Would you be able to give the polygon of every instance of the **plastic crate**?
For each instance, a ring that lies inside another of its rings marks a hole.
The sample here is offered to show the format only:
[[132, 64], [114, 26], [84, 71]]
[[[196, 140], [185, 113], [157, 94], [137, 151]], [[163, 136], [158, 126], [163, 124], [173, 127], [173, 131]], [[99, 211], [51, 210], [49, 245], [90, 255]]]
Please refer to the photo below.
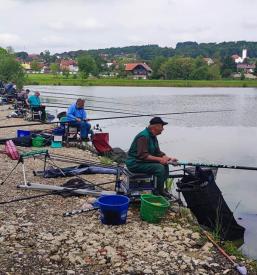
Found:
[[31, 132], [27, 130], [17, 130], [17, 137], [19, 137], [30, 136]]

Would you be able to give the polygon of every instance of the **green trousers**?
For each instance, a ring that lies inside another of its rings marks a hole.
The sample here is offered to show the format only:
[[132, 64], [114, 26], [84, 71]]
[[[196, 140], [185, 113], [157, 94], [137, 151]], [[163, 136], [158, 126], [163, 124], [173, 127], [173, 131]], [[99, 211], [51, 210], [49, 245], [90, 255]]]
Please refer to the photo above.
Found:
[[163, 165], [159, 163], [141, 162], [136, 163], [138, 164], [126, 166], [132, 173], [145, 173], [147, 174], [156, 176], [157, 180], [157, 191], [160, 193], [162, 193], [164, 189], [164, 183], [168, 177], [169, 175], [169, 166], [167, 165]]

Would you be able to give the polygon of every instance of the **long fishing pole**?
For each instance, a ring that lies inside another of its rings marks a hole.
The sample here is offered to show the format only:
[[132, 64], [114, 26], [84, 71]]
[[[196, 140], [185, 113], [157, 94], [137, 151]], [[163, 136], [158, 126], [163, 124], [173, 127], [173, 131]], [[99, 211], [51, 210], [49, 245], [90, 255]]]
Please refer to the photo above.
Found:
[[[124, 112], [119, 111], [103, 110], [105, 109], [100, 110], [93, 108], [87, 108], [84, 110], [89, 110], [97, 112], [113, 113], [122, 114], [128, 114], [133, 115], [136, 113]], [[46, 105], [46, 107], [65, 109], [67, 109], [67, 106], [51, 105], [52, 106]], [[138, 113], [137, 115], [139, 115]]]
[[[199, 111], [192, 111], [180, 112], [162, 113], [149, 114], [137, 115], [122, 116], [110, 117], [106, 117], [90, 119], [92, 121], [104, 120], [117, 119], [129, 118], [144, 117], [162, 116], [173, 115], [180, 115], [189, 114], [206, 113], [225, 112], [234, 111], [232, 110], [214, 110], [210, 111], [206, 110], [207, 111], [203, 110]], [[21, 127], [26, 126], [43, 125], [41, 124], [49, 125], [57, 123], [61, 123], [59, 122], [50, 122], [46, 123], [34, 123], [26, 124], [14, 125], [0, 126], [0, 130], [2, 128], [6, 128]]]
[[240, 274], [245, 275], [247, 274], [247, 270], [245, 266], [241, 265], [240, 265], [233, 260], [224, 250], [225, 249], [222, 249], [208, 233], [200, 227], [203, 233], [213, 245], [217, 248], [220, 253], [232, 263], [234, 267], [239, 273]]
[[[95, 108], [99, 108], [109, 110], [125, 111], [131, 112], [131, 110], [124, 109], [122, 108], [123, 109], [119, 108], [115, 108], [102, 106], [98, 106], [88, 105], [89, 104], [85, 105], [90, 108], [90, 107]], [[51, 102], [43, 101], [45, 102], [41, 102], [48, 105], [51, 104], [55, 104], [53, 105], [57, 104], [61, 106], [65, 106], [68, 107], [71, 105], [69, 104], [62, 103], [56, 102]]]
[[[84, 95], [73, 94], [59, 93], [59, 92], [52, 96], [44, 95], [44, 93], [55, 94], [52, 92], [44, 92], [43, 90], [42, 94], [42, 97], [51, 98], [59, 98], [64, 99], [62, 98], [69, 99], [76, 99], [80, 97], [85, 98], [86, 98], [87, 101], [92, 101], [106, 103], [114, 103], [119, 105], [136, 106], [142, 106], [139, 104], [130, 104], [117, 101], [115, 98], [99, 97], [95, 97], [98, 98], [102, 98], [110, 100], [110, 101], [99, 100], [87, 98], [90, 97], [94, 98], [94, 96], [88, 96], [84, 94]], [[58, 97], [59, 94], [66, 95], [71, 95], [74, 97], [64, 97], [62, 96]]]
[[[61, 92], [56, 92], [56, 94], [67, 95], [82, 96], [84, 96], [92, 98], [96, 98], [111, 99], [115, 99], [113, 98], [104, 97], [98, 96], [92, 96], [84, 94], [79, 94], [69, 93], [71, 94], [67, 93]], [[44, 91], [42, 91], [42, 94], [54, 94], [54, 92]]]
[[177, 165], [194, 166], [208, 167], [215, 168], [233, 169], [246, 170], [257, 170], [257, 167], [246, 166], [234, 165], [217, 164], [211, 163], [210, 164], [204, 163], [195, 163], [184, 161], [180, 161], [176, 163]]

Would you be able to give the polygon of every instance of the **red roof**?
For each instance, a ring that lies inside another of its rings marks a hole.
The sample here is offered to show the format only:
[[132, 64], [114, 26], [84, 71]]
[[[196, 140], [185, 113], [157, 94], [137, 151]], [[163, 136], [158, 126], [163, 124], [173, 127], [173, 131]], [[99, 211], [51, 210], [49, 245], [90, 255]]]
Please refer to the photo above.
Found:
[[230, 56], [234, 59], [236, 59], [240, 57], [241, 56], [239, 56], [235, 54], [235, 55]]
[[140, 65], [144, 67], [147, 71], [152, 71], [152, 70], [147, 64], [143, 63], [127, 63], [129, 64], [125, 64], [125, 71], [133, 71], [136, 67]]
[[76, 61], [72, 60], [61, 60], [60, 65], [63, 66], [77, 65]]

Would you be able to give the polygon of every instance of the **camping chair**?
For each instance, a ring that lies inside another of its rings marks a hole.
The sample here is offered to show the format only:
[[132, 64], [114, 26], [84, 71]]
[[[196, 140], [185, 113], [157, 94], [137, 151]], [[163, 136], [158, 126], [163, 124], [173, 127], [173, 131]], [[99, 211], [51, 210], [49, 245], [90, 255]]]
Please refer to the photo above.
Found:
[[25, 116], [25, 120], [34, 121], [40, 121], [41, 119], [41, 112], [39, 110], [35, 109], [32, 107], [30, 107], [28, 111], [27, 111]]
[[64, 139], [68, 144], [70, 140], [74, 141], [80, 141], [80, 132], [79, 128], [71, 125], [69, 123], [66, 116], [62, 117], [61, 116], [60, 123], [60, 124], [63, 128], [64, 126], [65, 131], [64, 135]]

